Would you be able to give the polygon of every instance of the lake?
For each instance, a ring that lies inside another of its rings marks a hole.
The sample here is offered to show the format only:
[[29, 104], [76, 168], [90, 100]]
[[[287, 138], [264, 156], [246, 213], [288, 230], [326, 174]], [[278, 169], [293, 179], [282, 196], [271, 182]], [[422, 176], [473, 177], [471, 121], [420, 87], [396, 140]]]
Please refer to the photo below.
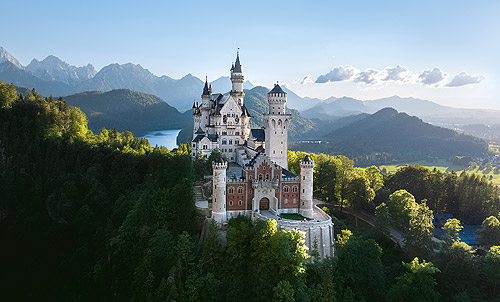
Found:
[[171, 150], [174, 148], [178, 147], [177, 142], [176, 144], [176, 139], [181, 129], [173, 129], [168, 130], [160, 130], [148, 132], [142, 137], [147, 138], [151, 146], [163, 146]]

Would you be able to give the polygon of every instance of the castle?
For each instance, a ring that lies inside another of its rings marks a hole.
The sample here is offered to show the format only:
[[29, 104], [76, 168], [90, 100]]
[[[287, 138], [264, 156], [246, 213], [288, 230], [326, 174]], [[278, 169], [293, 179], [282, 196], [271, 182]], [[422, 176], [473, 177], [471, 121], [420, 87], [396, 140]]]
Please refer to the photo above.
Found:
[[[264, 125], [261, 129], [250, 129], [250, 114], [245, 106], [243, 86], [244, 78], [238, 53], [230, 72], [232, 88], [228, 95], [213, 94], [211, 86], [206, 79], [201, 99], [201, 105], [195, 102], [192, 109], [194, 124], [192, 146], [192, 157], [201, 155], [207, 159], [213, 150], [218, 149], [226, 160], [219, 158], [213, 161], [212, 199], [211, 218], [220, 224], [224, 224], [232, 217], [244, 215], [254, 219], [277, 219], [279, 229], [298, 229], [306, 232], [306, 243], [310, 248], [316, 240], [321, 256], [333, 256], [333, 224], [329, 216], [313, 204], [313, 172], [314, 162], [307, 155], [300, 163], [301, 174], [297, 176], [288, 171], [288, 130], [292, 116], [286, 113], [287, 94], [277, 83], [268, 94], [269, 112], [263, 115]], [[284, 219], [280, 215], [284, 213], [296, 213], [304, 216], [303, 220]]]

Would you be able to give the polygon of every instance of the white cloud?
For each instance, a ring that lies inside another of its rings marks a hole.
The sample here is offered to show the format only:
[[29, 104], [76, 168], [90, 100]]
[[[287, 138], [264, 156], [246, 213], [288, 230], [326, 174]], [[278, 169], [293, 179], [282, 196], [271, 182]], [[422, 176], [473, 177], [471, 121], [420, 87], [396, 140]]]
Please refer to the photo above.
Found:
[[377, 84], [379, 81], [379, 77], [378, 77], [380, 72], [376, 70], [371, 69], [367, 69], [367, 70], [360, 72], [355, 76], [354, 81], [357, 82], [361, 82], [367, 84]]
[[418, 77], [420, 83], [422, 83], [426, 85], [431, 85], [436, 84], [443, 80], [445, 78], [446, 74], [436, 67], [431, 70], [426, 70], [421, 73]]
[[481, 75], [471, 75], [464, 72], [462, 72], [458, 74], [447, 84], [444, 86], [451, 87], [457, 87], [481, 82], [485, 78]]
[[346, 66], [340, 66], [336, 67], [328, 73], [323, 75], [321, 75], [317, 78], [316, 83], [322, 83], [333, 82], [349, 80], [357, 73], [357, 70], [353, 67], [349, 65], [344, 65]]
[[[411, 73], [407, 67], [402, 65], [388, 66], [382, 70], [368, 69], [361, 71], [350, 65], [346, 65], [336, 67], [326, 74], [319, 76], [314, 83], [322, 83], [346, 81], [351, 81], [364, 84], [368, 86], [379, 86], [385, 82], [391, 82], [397, 84], [420, 84], [437, 87], [443, 87], [443, 81], [449, 76], [438, 67], [425, 70], [420, 73]], [[458, 74], [448, 83], [444, 86], [451, 87], [457, 87], [481, 82], [485, 78], [480, 75], [471, 75], [463, 72]], [[294, 80], [292, 84], [304, 84], [313, 82], [310, 75], [306, 75], [304, 78]]]
[[384, 81], [395, 81], [404, 82], [408, 81], [411, 77], [411, 76], [407, 67], [399, 65], [397, 65], [397, 66], [385, 68], [381, 73], [381, 80]]

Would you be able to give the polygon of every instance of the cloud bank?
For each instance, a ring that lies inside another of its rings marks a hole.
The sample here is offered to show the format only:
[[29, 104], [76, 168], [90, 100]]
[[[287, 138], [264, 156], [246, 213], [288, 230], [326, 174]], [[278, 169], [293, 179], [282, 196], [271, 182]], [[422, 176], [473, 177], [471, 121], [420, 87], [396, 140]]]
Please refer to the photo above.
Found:
[[[438, 67], [425, 70], [420, 73], [411, 73], [408, 68], [402, 65], [390, 66], [380, 70], [373, 69], [359, 70], [350, 65], [337, 66], [325, 74], [321, 75], [316, 79], [315, 83], [325, 83], [347, 81], [351, 81], [365, 85], [376, 85], [385, 82], [389, 82], [415, 84], [438, 87], [457, 87], [472, 84], [480, 83], [485, 78], [481, 75], [471, 75], [464, 72], [455, 75], [448, 83], [444, 85], [445, 80], [449, 79], [447, 74]], [[293, 81], [293, 83], [307, 84], [313, 82], [312, 77], [308, 75], [303, 78]]]
[[484, 77], [480, 75], [470, 75], [464, 72], [462, 72], [458, 74], [447, 84], [444, 86], [451, 87], [457, 87], [466, 85], [480, 83], [483, 79], [484, 81]]
[[317, 78], [316, 83], [323, 83], [332, 82], [343, 81], [351, 79], [358, 71], [353, 67], [349, 65], [344, 65], [346, 66], [339, 66], [333, 69], [328, 73], [324, 75], [321, 75]]
[[421, 73], [418, 77], [419, 81], [423, 84], [427, 85], [431, 85], [436, 84], [445, 79], [445, 74], [438, 68], [434, 68], [431, 70], [426, 70]]

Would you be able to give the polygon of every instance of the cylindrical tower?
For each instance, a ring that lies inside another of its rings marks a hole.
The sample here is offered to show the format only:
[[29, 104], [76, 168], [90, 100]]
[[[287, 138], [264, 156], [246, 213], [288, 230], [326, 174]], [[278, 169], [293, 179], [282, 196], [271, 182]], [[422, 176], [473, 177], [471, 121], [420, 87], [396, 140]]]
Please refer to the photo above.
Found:
[[288, 130], [291, 120], [291, 114], [286, 114], [285, 109], [287, 99], [287, 95], [277, 83], [274, 87], [268, 94], [269, 113], [263, 115], [263, 119], [265, 131], [265, 151], [267, 156], [274, 162], [284, 168], [288, 170], [288, 160], [287, 156], [288, 148]]
[[242, 106], [245, 93], [243, 92], [243, 88], [244, 78], [241, 67], [241, 65], [239, 57], [239, 52], [238, 50], [236, 61], [232, 67], [230, 71], [230, 77], [232, 84], [232, 88], [230, 93], [237, 101], [240, 106]]
[[212, 217], [217, 223], [221, 224], [226, 222], [226, 177], [227, 163], [219, 157], [212, 162], [213, 174], [212, 212]]
[[308, 154], [304, 159], [300, 161], [300, 166], [301, 170], [300, 177], [301, 182], [300, 189], [300, 209], [299, 213], [303, 216], [309, 218], [313, 218], [313, 173], [314, 161], [309, 158]]

